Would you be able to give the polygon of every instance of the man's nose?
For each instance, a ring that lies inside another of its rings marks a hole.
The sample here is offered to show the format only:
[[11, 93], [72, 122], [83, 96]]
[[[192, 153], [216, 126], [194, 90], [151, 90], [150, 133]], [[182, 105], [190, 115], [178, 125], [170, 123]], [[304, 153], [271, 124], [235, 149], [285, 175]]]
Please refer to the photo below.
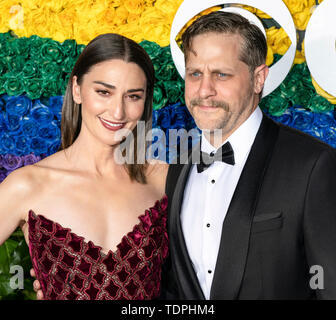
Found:
[[200, 82], [199, 92], [199, 96], [201, 99], [205, 99], [212, 96], [216, 95], [216, 91], [212, 80], [210, 77], [206, 76], [203, 76]]

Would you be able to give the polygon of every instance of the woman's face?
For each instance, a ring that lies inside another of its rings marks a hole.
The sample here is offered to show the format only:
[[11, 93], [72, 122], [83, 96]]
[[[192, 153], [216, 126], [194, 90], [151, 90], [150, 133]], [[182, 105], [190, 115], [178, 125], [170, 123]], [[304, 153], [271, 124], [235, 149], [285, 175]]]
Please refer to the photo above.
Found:
[[75, 102], [82, 105], [82, 126], [81, 131], [86, 130], [104, 144], [112, 146], [120, 143], [120, 137], [118, 138], [116, 134], [120, 129], [127, 129], [131, 131], [135, 128], [138, 120], [140, 120], [144, 110], [146, 95], [146, 77], [143, 71], [137, 64], [117, 59], [112, 59], [95, 65], [83, 76], [81, 84], [78, 84], [76, 75], [73, 78], [73, 97]]

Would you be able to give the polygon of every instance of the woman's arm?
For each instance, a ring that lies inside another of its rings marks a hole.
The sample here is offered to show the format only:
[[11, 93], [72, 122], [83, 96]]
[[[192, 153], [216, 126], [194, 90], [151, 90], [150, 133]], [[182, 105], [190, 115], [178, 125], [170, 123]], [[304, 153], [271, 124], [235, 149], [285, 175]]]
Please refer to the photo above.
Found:
[[20, 224], [24, 223], [27, 212], [25, 212], [25, 203], [29, 198], [32, 188], [32, 181], [29, 167], [18, 169], [11, 173], [0, 185], [0, 245], [2, 245], [10, 236]]

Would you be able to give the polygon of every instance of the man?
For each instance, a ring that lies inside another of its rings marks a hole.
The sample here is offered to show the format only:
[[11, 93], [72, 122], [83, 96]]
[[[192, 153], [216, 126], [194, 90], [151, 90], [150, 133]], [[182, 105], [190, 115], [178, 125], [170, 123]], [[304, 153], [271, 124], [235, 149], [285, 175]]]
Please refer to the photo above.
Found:
[[[200, 146], [190, 153], [188, 164], [170, 165], [166, 186], [169, 202], [168, 231], [170, 239], [170, 256], [163, 279], [163, 299], [336, 299], [336, 154], [334, 149], [309, 136], [274, 122], [263, 114], [258, 105], [268, 70], [265, 64], [267, 45], [262, 32], [240, 15], [218, 11], [199, 18], [186, 30], [182, 37], [186, 68], [185, 83], [185, 100], [188, 108], [202, 134]], [[193, 164], [192, 158], [201, 152], [203, 159], [207, 159], [208, 163]], [[222, 161], [211, 161], [211, 157], [216, 160], [222, 155]], [[216, 133], [221, 130], [220, 140]]]

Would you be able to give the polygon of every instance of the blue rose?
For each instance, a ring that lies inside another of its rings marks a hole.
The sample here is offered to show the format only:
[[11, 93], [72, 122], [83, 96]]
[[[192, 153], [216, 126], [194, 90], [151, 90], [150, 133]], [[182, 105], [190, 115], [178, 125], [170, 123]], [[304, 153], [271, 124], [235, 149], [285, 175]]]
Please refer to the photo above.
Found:
[[2, 162], [2, 166], [6, 169], [12, 171], [22, 166], [23, 162], [21, 157], [9, 154], [7, 154], [3, 157]]
[[296, 108], [293, 115], [293, 119], [292, 126], [297, 129], [305, 132], [309, 132], [312, 128], [314, 117], [313, 113], [304, 109], [300, 108]]
[[63, 97], [61, 96], [53, 96], [49, 98], [49, 107], [50, 109], [57, 118], [58, 119], [60, 120], [61, 118], [62, 109], [63, 101]]
[[40, 125], [51, 122], [53, 120], [54, 116], [52, 112], [51, 112], [49, 108], [42, 104], [40, 100], [36, 100], [31, 110], [31, 114], [32, 118], [40, 124]]
[[318, 127], [324, 128], [329, 127], [336, 126], [336, 121], [333, 115], [333, 112], [329, 112], [331, 111], [324, 113], [314, 113], [314, 125], [316, 125]]
[[288, 126], [291, 126], [293, 122], [293, 113], [294, 109], [292, 108], [288, 108], [290, 109], [285, 110], [283, 114], [280, 116], [272, 116], [271, 118], [278, 122]]
[[60, 138], [60, 130], [58, 126], [53, 122], [52, 122], [50, 123], [49, 123], [41, 125], [38, 131], [38, 136], [45, 139], [50, 140], [55, 140], [56, 138]]
[[334, 140], [335, 142], [336, 136], [336, 126], [334, 127], [325, 127], [321, 128], [321, 137], [323, 140], [324, 141], [330, 144], [331, 142], [332, 144]]
[[146, 152], [146, 158], [149, 159], [159, 159], [163, 161], [166, 161], [166, 136], [164, 132], [164, 131], [159, 128], [153, 128], [151, 132], [152, 136], [152, 140]]
[[12, 152], [15, 148], [15, 142], [14, 138], [7, 134], [8, 133], [2, 133], [0, 137], [0, 144], [3, 150], [7, 153], [8, 153]]
[[22, 126], [21, 124], [23, 134], [27, 137], [32, 137], [36, 136], [38, 131], [39, 125], [35, 120], [25, 117], [22, 121]]
[[19, 115], [6, 113], [4, 117], [4, 123], [8, 131], [14, 132], [13, 131], [17, 132], [21, 130], [21, 123], [22, 117]]
[[60, 139], [56, 139], [56, 140], [49, 144], [48, 150], [47, 153], [49, 155], [51, 155], [55, 153], [59, 150], [60, 144], [61, 144]]
[[157, 111], [159, 112], [157, 120], [157, 125], [163, 129], [167, 129], [171, 127], [171, 122], [170, 109], [166, 107], [164, 107]]
[[8, 114], [21, 116], [21, 117], [29, 113], [30, 110], [32, 106], [32, 101], [28, 98], [25, 96], [19, 96], [17, 97], [12, 97], [8, 99], [5, 107]]
[[39, 155], [47, 153], [47, 148], [48, 148], [47, 144], [45, 140], [39, 137], [35, 137], [31, 139], [30, 148], [31, 152], [32, 152], [35, 154]]
[[29, 153], [29, 145], [30, 143], [29, 138], [23, 135], [18, 135], [20, 136], [14, 136], [15, 143], [15, 147], [18, 153], [22, 155], [27, 153], [28, 151]]

